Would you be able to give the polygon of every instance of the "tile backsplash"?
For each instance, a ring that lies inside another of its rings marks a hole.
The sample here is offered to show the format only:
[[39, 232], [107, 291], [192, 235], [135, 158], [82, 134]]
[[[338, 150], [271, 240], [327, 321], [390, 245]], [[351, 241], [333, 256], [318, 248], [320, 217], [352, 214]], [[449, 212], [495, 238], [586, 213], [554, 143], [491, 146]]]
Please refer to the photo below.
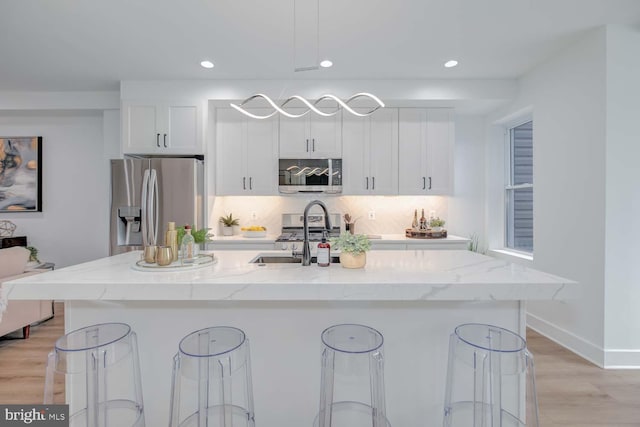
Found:
[[[209, 226], [214, 234], [221, 235], [218, 217], [231, 213], [240, 220], [241, 226], [250, 225], [262, 225], [267, 227], [268, 233], [279, 234], [281, 227], [281, 213], [302, 213], [308, 202], [318, 199], [326, 204], [330, 212], [343, 214], [348, 213], [356, 220], [356, 232], [368, 234], [403, 234], [405, 229], [411, 226], [414, 210], [418, 208], [418, 217], [424, 207], [426, 218], [431, 211], [444, 220], [448, 220], [448, 198], [444, 196], [325, 196], [321, 195], [307, 196], [217, 196], [213, 202], [213, 209], [210, 209]], [[375, 220], [368, 219], [369, 212], [375, 212]], [[312, 212], [321, 211], [319, 207], [314, 207]], [[344, 222], [340, 225], [344, 230]], [[255, 219], [251, 218], [255, 213]]]

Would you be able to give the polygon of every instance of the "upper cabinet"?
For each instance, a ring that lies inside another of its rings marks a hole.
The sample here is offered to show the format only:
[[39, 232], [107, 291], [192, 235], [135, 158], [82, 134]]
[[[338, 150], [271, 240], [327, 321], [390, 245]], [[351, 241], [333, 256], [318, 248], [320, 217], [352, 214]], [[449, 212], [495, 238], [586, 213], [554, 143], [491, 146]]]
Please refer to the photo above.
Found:
[[122, 104], [122, 138], [124, 154], [186, 154], [191, 155], [204, 153], [203, 144], [203, 103], [198, 101], [162, 103], [148, 102], [140, 102], [125, 100]]
[[393, 108], [388, 108], [379, 110], [367, 117], [345, 116], [343, 120], [343, 191], [345, 195], [389, 195], [398, 194], [398, 110]]
[[399, 108], [399, 195], [441, 195], [452, 194], [453, 188], [454, 117], [452, 109], [441, 109]]
[[[233, 109], [227, 108], [217, 108], [216, 113], [216, 195], [277, 195], [277, 163], [278, 117], [273, 117], [263, 120], [250, 118]], [[254, 113], [260, 115], [268, 114], [270, 110], [250, 109]]]
[[[341, 128], [342, 116], [341, 111], [330, 117], [325, 117], [311, 112], [301, 118], [290, 118], [280, 115], [279, 120], [279, 158], [342, 158], [342, 136]], [[305, 111], [304, 109], [286, 109], [294, 114], [299, 114]]]

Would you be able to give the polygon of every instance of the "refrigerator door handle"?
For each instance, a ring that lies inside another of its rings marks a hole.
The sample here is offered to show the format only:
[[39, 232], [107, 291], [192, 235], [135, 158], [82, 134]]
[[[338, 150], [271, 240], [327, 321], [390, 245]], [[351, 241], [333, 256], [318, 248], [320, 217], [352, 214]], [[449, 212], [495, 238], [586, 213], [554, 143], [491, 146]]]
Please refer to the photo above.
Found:
[[142, 187], [141, 188], [141, 220], [142, 236], [143, 246], [149, 246], [147, 236], [148, 238], [147, 208], [148, 188], [148, 184], [150, 175], [150, 171], [148, 169], [144, 171]]
[[152, 169], [150, 174], [149, 203], [149, 216], [150, 232], [150, 236], [149, 240], [152, 245], [157, 245], [157, 239], [158, 231], [159, 213], [158, 188], [157, 173], [155, 169]]

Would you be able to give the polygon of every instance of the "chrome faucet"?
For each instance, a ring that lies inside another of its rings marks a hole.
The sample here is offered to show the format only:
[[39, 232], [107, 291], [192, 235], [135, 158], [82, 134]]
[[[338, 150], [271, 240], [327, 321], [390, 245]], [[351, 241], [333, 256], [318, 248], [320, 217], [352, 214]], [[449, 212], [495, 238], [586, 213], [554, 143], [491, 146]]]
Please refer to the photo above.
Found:
[[325, 222], [325, 228], [328, 233], [331, 229], [330, 215], [326, 206], [322, 201], [318, 200], [310, 201], [305, 208], [303, 215], [303, 229], [304, 237], [302, 257], [302, 266], [309, 266], [311, 263], [311, 254], [309, 240], [309, 236], [308, 215], [310, 210], [312, 206], [317, 205], [321, 207], [324, 212]]

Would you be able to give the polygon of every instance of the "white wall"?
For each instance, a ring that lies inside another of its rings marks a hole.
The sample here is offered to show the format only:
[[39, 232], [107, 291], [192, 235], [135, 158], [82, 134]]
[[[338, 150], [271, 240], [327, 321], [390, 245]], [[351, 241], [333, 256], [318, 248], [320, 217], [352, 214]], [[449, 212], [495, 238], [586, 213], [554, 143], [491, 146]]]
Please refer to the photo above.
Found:
[[[604, 329], [604, 284], [605, 154], [606, 124], [605, 29], [600, 29], [589, 33], [583, 39], [532, 70], [521, 79], [519, 94], [511, 106], [493, 114], [490, 118], [491, 123], [524, 109], [532, 108], [534, 123], [534, 268], [578, 281], [582, 286], [582, 298], [563, 302], [539, 302], [528, 305], [529, 323], [549, 336], [599, 364], [603, 363]], [[504, 143], [501, 131], [491, 126], [487, 131], [488, 140], [487, 159], [488, 180], [487, 213], [489, 218], [501, 219], [504, 209], [502, 185], [500, 175], [504, 169], [504, 158], [501, 154]], [[496, 230], [495, 224], [489, 226], [489, 230]]]
[[640, 366], [640, 273], [638, 266], [640, 258], [640, 179], [638, 164], [640, 157], [640, 144], [638, 140], [638, 121], [640, 117], [640, 32], [627, 28], [612, 26], [607, 28], [607, 131], [606, 164], [607, 177], [606, 186], [606, 212], [605, 327], [606, 364], [612, 366]]
[[454, 194], [448, 198], [448, 222], [451, 233], [463, 237], [477, 236], [480, 251], [487, 247], [487, 239], [485, 233], [485, 212], [483, 206], [485, 195], [484, 131], [485, 125], [484, 117], [474, 116], [463, 116], [457, 115], [455, 122], [454, 182]]
[[0, 135], [24, 136], [43, 136], [43, 213], [22, 213], [0, 214], [0, 219], [13, 221], [18, 227], [14, 235], [27, 235], [29, 244], [38, 248], [41, 261], [55, 262], [57, 268], [74, 264], [108, 255], [109, 172], [107, 158], [108, 153], [103, 144], [103, 112], [24, 112], [0, 112]]

